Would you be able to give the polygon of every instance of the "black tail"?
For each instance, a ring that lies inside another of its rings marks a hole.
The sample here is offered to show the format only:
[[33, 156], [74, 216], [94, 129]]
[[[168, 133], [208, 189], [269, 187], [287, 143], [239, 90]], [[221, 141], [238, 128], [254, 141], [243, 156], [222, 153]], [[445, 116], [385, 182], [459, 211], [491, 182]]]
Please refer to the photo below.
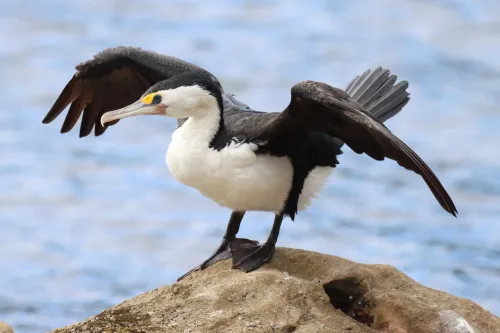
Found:
[[350, 82], [345, 90], [355, 101], [364, 107], [382, 122], [383, 122], [400, 112], [403, 107], [409, 102], [409, 94], [406, 90], [408, 87], [408, 81], [402, 81], [396, 84], [397, 76], [391, 75], [389, 70], [378, 67], [374, 70], [367, 70], [361, 76], [357, 76]]

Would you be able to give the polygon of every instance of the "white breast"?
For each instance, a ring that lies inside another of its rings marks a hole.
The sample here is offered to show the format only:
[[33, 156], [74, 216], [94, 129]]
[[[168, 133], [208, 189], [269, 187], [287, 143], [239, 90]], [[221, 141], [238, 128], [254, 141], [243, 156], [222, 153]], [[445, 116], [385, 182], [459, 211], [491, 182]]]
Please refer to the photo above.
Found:
[[[233, 144], [219, 151], [213, 149], [208, 146], [208, 140], [201, 137], [207, 135], [197, 122], [190, 119], [172, 134], [172, 141], [168, 149], [166, 159], [167, 165], [173, 177], [180, 182], [196, 189], [202, 194], [222, 206], [239, 211], [249, 211], [253, 210], [277, 212], [281, 211], [291, 186], [293, 169], [290, 160], [286, 157], [276, 157], [269, 155], [257, 155], [253, 152], [258, 147], [254, 144]], [[332, 169], [328, 168], [317, 168], [311, 172], [305, 183], [299, 202], [299, 210], [305, 208], [321, 189]]]

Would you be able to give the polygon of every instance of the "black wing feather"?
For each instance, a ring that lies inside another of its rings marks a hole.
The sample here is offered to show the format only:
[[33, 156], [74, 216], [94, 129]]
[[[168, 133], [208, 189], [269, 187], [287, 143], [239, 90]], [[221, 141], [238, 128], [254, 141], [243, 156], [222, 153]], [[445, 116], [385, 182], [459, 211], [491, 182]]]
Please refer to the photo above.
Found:
[[83, 115], [81, 123], [80, 132], [80, 137], [84, 137], [89, 135], [92, 131], [95, 121], [99, 119], [99, 113], [103, 110], [104, 100], [104, 87], [103, 80], [94, 80], [96, 81], [93, 85], [93, 91], [92, 100], [83, 111]]
[[90, 134], [93, 127], [96, 136], [103, 134], [107, 127], [116, 123], [117, 121], [108, 124], [104, 128], [100, 123], [100, 118], [105, 112], [121, 108], [137, 100], [150, 87], [156, 83], [186, 71], [206, 71], [199, 67], [177, 58], [163, 55], [153, 52], [131, 47], [117, 47], [103, 50], [97, 54], [91, 59], [76, 66], [77, 71], [65, 87], [50, 110], [44, 118], [43, 123], [50, 123], [55, 119], [71, 104], [61, 129], [62, 134], [70, 131], [75, 125], [83, 112], [80, 130], [80, 137], [84, 137]]
[[388, 158], [394, 160], [400, 165], [421, 175], [439, 203], [449, 213], [456, 216], [457, 210], [451, 198], [434, 173], [414, 151], [398, 138], [384, 125], [357, 103], [342, 90], [330, 86], [324, 83], [312, 81], [304, 81], [294, 85], [291, 92], [292, 96], [289, 106], [278, 116], [274, 116], [270, 122], [261, 126], [258, 133], [252, 133], [256, 140], [268, 140], [271, 145], [273, 141], [283, 140], [301, 131], [320, 131], [341, 140], [357, 153], [364, 153], [377, 160]]

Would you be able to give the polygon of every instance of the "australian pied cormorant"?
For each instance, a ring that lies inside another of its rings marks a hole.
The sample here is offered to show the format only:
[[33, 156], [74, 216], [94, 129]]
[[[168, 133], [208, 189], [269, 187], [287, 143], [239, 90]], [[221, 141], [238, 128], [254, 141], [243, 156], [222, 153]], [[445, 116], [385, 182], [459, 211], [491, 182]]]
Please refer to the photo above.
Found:
[[[312, 81], [299, 82], [292, 87], [290, 104], [281, 112], [257, 112], [235, 99], [233, 95], [225, 92], [217, 78], [204, 69], [179, 59], [131, 47], [119, 47], [103, 50], [92, 59], [76, 66], [77, 71], [62, 92], [42, 122], [50, 123], [71, 104], [61, 129], [61, 133], [70, 132], [83, 112], [80, 130], [80, 138], [89, 135], [94, 127], [96, 137], [103, 134], [107, 127], [126, 117], [147, 114], [177, 118], [178, 126], [173, 134], [166, 158], [168, 169], [176, 180], [197, 190], [220, 205], [231, 209], [232, 213], [222, 242], [213, 255], [192, 271], [205, 268], [222, 259], [232, 258], [234, 267], [247, 272], [255, 269], [272, 258], [282, 220], [286, 215], [293, 219], [298, 211], [305, 209], [313, 198], [318, 194], [333, 168], [338, 164], [337, 158], [344, 143], [358, 154], [365, 153], [376, 160], [393, 159], [400, 165], [421, 175], [443, 209], [456, 217], [457, 212], [454, 203], [433, 172], [418, 155], [388, 129], [383, 122], [398, 113], [409, 100], [406, 80], [396, 84], [397, 77], [386, 70], [379, 67], [354, 78], [344, 91], [324, 83]], [[251, 240], [236, 237], [241, 222], [246, 211], [269, 211], [275, 214], [272, 230], [266, 242], [262, 244]]]

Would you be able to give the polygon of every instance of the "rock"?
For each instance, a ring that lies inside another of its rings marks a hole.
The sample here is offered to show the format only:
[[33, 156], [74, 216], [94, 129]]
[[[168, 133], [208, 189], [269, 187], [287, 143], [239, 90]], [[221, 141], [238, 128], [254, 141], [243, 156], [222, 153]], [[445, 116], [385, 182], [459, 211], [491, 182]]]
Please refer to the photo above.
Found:
[[14, 333], [13, 329], [6, 323], [2, 321], [0, 321], [0, 333]]
[[154, 333], [161, 332], [208, 333], [240, 332], [349, 333], [372, 333], [376, 332], [395, 333], [485, 333], [500, 332], [500, 319], [471, 301], [422, 286], [392, 266], [360, 264], [337, 257], [300, 250], [278, 248], [272, 262], [254, 272], [246, 274], [238, 270], [231, 270], [229, 260], [217, 264], [203, 271], [195, 273], [180, 282], [145, 293], [106, 310], [84, 322], [53, 331], [53, 333], [105, 332]]

